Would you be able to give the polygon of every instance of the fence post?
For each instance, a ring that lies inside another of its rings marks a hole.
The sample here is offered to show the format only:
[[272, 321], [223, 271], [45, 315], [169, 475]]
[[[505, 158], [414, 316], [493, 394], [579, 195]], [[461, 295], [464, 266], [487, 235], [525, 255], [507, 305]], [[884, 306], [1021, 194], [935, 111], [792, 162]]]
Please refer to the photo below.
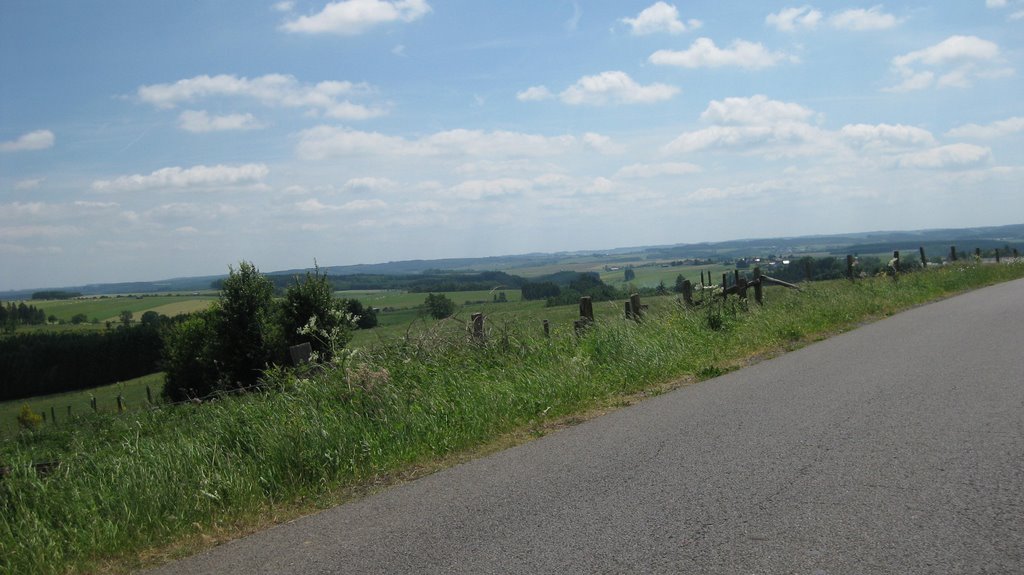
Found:
[[1001, 259], [1000, 253], [998, 248], [995, 248], [995, 259], [997, 264], [1000, 263]]
[[550, 337], [550, 327], [549, 320], [545, 319], [542, 322], [544, 334], [545, 337], [548, 338]]
[[1013, 254], [1015, 259], [1020, 257], [1019, 255], [1019, 251], [1017, 248], [1013, 248]]
[[728, 274], [723, 272], [722, 277], [722, 288], [723, 294], [722, 292], [723, 301], [727, 301], [728, 290], [727, 292], [728, 286]]
[[634, 319], [632, 311], [632, 307], [631, 302], [627, 300], [624, 303], [624, 315], [625, 319], [629, 320], [630, 319]]
[[981, 257], [981, 248], [975, 248], [975, 257], [979, 259], [980, 261]]
[[146, 386], [147, 401], [151, 406], [153, 402], [152, 397], [150, 386]]
[[50, 410], [51, 416], [51, 420], [54, 424], [57, 422], [55, 414], [55, 410], [54, 406], [51, 405]]
[[594, 321], [593, 303], [591, 296], [584, 296], [580, 298], [579, 305], [580, 318], [590, 322]]
[[73, 406], [69, 405], [67, 407], [67, 415], [69, 420], [71, 419], [72, 415], [72, 407]]
[[761, 278], [761, 271], [760, 267], [755, 267], [753, 272], [754, 274], [754, 288], [755, 300], [758, 305], [763, 305], [763, 290]]
[[950, 251], [950, 261], [957, 261], [957, 253], [956, 248], [955, 246], [951, 246]]
[[921, 247], [920, 245], [919, 249], [922, 267], [926, 269], [928, 265], [925, 250], [922, 245]]
[[93, 396], [90, 402], [91, 406], [94, 411], [94, 412], [98, 412], [98, 408], [97, 403], [95, 396]]
[[689, 280], [684, 280], [683, 285], [683, 296], [684, 302], [688, 307], [692, 307], [694, 304], [692, 296], [692, 292], [693, 286]]
[[484, 338], [484, 315], [478, 312], [472, 314], [472, 331], [473, 337], [476, 342], [483, 342]]
[[629, 303], [632, 311], [632, 315], [634, 320], [638, 321], [642, 319], [643, 313], [643, 308], [641, 303], [639, 294], [635, 293], [630, 295], [630, 299]]
[[893, 265], [894, 273], [893, 277], [895, 281], [896, 280], [901, 271], [900, 260], [900, 256], [899, 251], [893, 251]]
[[855, 280], [854, 279], [853, 270], [854, 256], [849, 254], [846, 257], [847, 274], [847, 278], [851, 281]]
[[118, 413], [122, 413], [124, 410], [124, 406], [123, 397], [120, 393], [117, 397], [117, 401]]

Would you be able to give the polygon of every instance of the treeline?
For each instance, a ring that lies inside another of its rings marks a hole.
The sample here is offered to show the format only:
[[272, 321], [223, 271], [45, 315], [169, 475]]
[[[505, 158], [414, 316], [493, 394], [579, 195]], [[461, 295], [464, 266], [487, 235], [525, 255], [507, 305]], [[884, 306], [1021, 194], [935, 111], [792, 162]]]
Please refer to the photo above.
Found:
[[607, 301], [620, 298], [624, 295], [622, 291], [604, 283], [596, 272], [560, 272], [539, 278], [535, 281], [524, 283], [521, 288], [522, 300], [545, 300], [548, 307], [572, 304], [578, 302], [579, 298], [585, 296], [591, 297], [593, 301]]
[[60, 300], [73, 299], [82, 296], [82, 293], [69, 291], [55, 290], [45, 291], [34, 292], [31, 296], [31, 300]]
[[162, 346], [159, 327], [154, 323], [91, 333], [72, 332], [58, 333], [53, 332], [18, 334], [0, 339], [0, 401], [10, 400], [95, 387], [154, 373], [159, 370]]
[[[527, 280], [521, 277], [498, 271], [472, 272], [453, 272], [435, 270], [417, 274], [389, 275], [366, 274], [344, 275], [332, 275], [320, 274], [334, 291], [359, 290], [400, 290], [418, 293], [471, 291], [491, 290], [497, 287], [508, 289], [519, 289]], [[281, 294], [297, 281], [298, 276], [277, 274], [265, 276], [273, 286], [276, 294]], [[221, 278], [211, 283], [211, 289], [221, 290], [225, 280]]]
[[46, 323], [47, 319], [44, 310], [37, 308], [33, 305], [28, 305], [23, 302], [16, 304], [10, 302], [5, 306], [0, 303], [0, 324], [7, 333], [13, 332], [18, 325], [37, 325]]

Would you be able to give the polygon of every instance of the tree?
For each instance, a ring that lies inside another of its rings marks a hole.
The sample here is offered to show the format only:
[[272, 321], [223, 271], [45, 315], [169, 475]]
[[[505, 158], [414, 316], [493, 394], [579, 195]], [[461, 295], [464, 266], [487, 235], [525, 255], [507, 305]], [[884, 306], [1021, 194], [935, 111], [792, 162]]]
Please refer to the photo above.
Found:
[[430, 315], [436, 319], [442, 319], [451, 316], [455, 310], [455, 302], [443, 294], [436, 294], [430, 293], [425, 300], [424, 305]]
[[215, 311], [211, 309], [191, 314], [183, 321], [164, 331], [163, 338], [163, 355], [162, 368], [166, 373], [163, 394], [174, 402], [209, 395], [216, 387], [219, 379], [216, 365], [214, 361], [214, 344], [217, 336], [215, 325], [217, 318]]
[[84, 313], [79, 313], [72, 316], [70, 320], [72, 324], [76, 325], [88, 322], [88, 316]]
[[683, 293], [684, 289], [685, 281], [684, 275], [680, 274], [675, 278], [674, 291], [677, 293]]
[[308, 341], [319, 359], [328, 360], [350, 340], [352, 330], [354, 326], [352, 316], [347, 313], [345, 302], [334, 297], [333, 292], [326, 275], [322, 275], [317, 267], [314, 274], [307, 273], [304, 281], [300, 283], [297, 278], [287, 289], [281, 311], [281, 322], [284, 339], [290, 346]]
[[661, 280], [658, 285], [656, 289], [656, 295], [664, 295], [668, 294], [668, 290], [664, 280]]
[[632, 267], [626, 267], [624, 273], [624, 281], [627, 282], [633, 281], [635, 278], [635, 273]]
[[262, 370], [272, 363], [283, 360], [285, 350], [275, 312], [273, 284], [261, 274], [253, 263], [242, 261], [237, 269], [229, 268], [229, 276], [224, 280], [220, 298], [215, 307], [216, 319], [214, 323], [216, 338], [213, 355], [220, 372], [220, 385], [227, 388], [252, 386], [257, 382]]
[[119, 319], [123, 327], [130, 327], [133, 319], [133, 312], [129, 310], [122, 310], [119, 314]]
[[141, 315], [140, 322], [143, 325], [155, 325], [159, 324], [161, 319], [161, 315], [157, 312], [152, 310], [148, 310]]

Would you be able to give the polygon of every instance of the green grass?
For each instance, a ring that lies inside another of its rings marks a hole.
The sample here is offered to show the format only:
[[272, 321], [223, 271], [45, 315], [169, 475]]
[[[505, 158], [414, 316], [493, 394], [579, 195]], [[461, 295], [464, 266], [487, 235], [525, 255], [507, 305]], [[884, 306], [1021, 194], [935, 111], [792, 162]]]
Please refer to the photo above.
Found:
[[136, 319], [146, 311], [168, 306], [178, 306], [183, 310], [176, 313], [183, 313], [196, 310], [209, 305], [216, 299], [216, 295], [185, 295], [135, 296], [127, 295], [119, 297], [115, 296], [65, 300], [39, 300], [26, 302], [44, 311], [47, 317], [52, 315], [61, 320], [68, 321], [77, 314], [85, 314], [89, 320], [96, 319], [101, 322], [108, 320], [117, 320], [119, 313], [124, 310], [132, 311]]
[[38, 413], [45, 413], [48, 419], [46, 425], [54, 425], [54, 415], [58, 426], [69, 425], [68, 409], [70, 405], [72, 418], [86, 415], [92, 412], [91, 399], [96, 398], [98, 411], [112, 413], [117, 411], [117, 396], [122, 395], [124, 407], [128, 410], [139, 410], [147, 405], [146, 386], [150, 387], [155, 402], [159, 401], [164, 382], [163, 373], [157, 373], [96, 388], [19, 400], [0, 402], [0, 438], [13, 436], [18, 430], [17, 416], [22, 406], [28, 404], [32, 410]]
[[[544, 430], [546, 421], [617, 403], [640, 391], [719, 374], [744, 364], [751, 357], [775, 353], [908, 307], [977, 287], [1024, 276], [1024, 264], [998, 266], [951, 266], [902, 277], [898, 283], [880, 277], [854, 283], [839, 281], [810, 284], [801, 292], [768, 288], [764, 308], [736, 303], [688, 311], [669, 297], [651, 298], [648, 316], [641, 324], [623, 320], [621, 303], [596, 306], [597, 324], [578, 338], [571, 327], [573, 307], [559, 308], [550, 339], [543, 337], [535, 317], [492, 316], [485, 343], [470, 342], [464, 321], [435, 321], [409, 336], [361, 348], [343, 364], [323, 371], [270, 373], [265, 392], [121, 416], [106, 414], [84, 417], [74, 426], [54, 426], [0, 443], [0, 458], [12, 471], [0, 484], [0, 572], [49, 573], [137, 568], [145, 550], [164, 547], [200, 534], [215, 534], [263, 525], [283, 508], [307, 509], [345, 488], [362, 485], [484, 445], [515, 430]], [[29, 462], [60, 460], [59, 470], [39, 478]]]

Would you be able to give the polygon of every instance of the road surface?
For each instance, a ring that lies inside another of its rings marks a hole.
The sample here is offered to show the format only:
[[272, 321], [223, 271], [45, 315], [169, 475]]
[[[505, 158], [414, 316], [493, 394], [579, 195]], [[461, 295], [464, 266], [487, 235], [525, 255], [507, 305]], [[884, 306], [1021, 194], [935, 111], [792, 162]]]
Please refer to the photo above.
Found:
[[962, 573], [1024, 573], [1024, 281], [1015, 281], [924, 306], [725, 376], [680, 389], [521, 446], [447, 470], [362, 500], [262, 532], [153, 571], [160, 574], [485, 573], [727, 573], [731, 574]]

